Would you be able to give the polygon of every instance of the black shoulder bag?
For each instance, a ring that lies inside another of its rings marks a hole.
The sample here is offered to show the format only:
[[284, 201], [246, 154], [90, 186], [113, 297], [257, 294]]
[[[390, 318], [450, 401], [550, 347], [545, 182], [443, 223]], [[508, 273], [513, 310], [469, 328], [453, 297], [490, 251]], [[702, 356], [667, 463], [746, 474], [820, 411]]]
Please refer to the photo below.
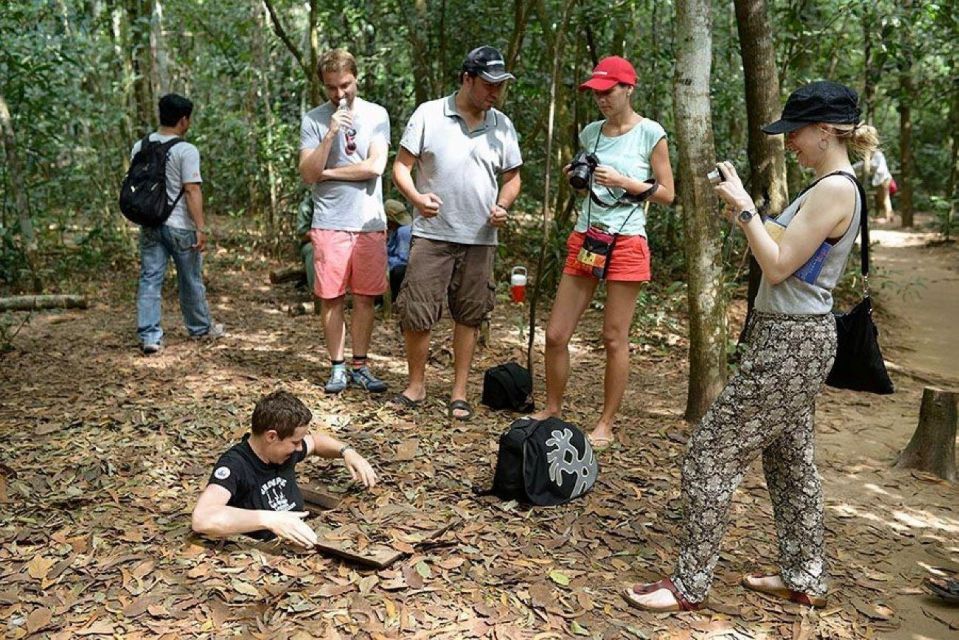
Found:
[[894, 386], [888, 375], [878, 342], [878, 330], [872, 319], [872, 307], [868, 281], [869, 267], [869, 253], [868, 208], [864, 189], [856, 178], [844, 172], [838, 172], [855, 183], [858, 190], [861, 204], [860, 221], [861, 266], [863, 299], [847, 313], [835, 313], [837, 328], [837, 350], [833, 367], [825, 383], [835, 388], [854, 390], [884, 395], [894, 393]]

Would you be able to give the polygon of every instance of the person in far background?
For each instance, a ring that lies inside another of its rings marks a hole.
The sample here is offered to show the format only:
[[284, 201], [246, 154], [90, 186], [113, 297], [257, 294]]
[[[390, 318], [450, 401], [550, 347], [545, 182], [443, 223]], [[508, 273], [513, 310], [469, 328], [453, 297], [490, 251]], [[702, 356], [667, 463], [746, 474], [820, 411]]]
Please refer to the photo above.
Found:
[[387, 217], [388, 229], [387, 252], [390, 288], [393, 302], [397, 297], [404, 278], [409, 257], [412, 235], [412, 219], [405, 206], [399, 200], [389, 199], [384, 202]]
[[[894, 218], [894, 211], [892, 206], [891, 197], [895, 192], [895, 182], [888, 167], [884, 154], [879, 148], [871, 153], [870, 162], [871, 184], [875, 189], [875, 196], [876, 214], [881, 222], [892, 222]], [[852, 165], [857, 172], [862, 170], [864, 162], [861, 160]]]

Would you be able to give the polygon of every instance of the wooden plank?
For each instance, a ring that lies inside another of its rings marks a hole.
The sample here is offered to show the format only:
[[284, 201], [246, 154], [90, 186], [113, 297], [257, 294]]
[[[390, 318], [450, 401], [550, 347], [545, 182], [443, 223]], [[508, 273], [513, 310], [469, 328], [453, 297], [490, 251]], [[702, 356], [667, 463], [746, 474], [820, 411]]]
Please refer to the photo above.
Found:
[[380, 569], [386, 568], [405, 555], [388, 546], [375, 544], [368, 546], [362, 554], [347, 548], [343, 541], [328, 540], [320, 537], [314, 547], [317, 551], [337, 556], [355, 563]]
[[315, 506], [321, 509], [328, 510], [337, 508], [342, 500], [339, 497], [323, 491], [317, 487], [302, 487], [301, 492], [305, 502], [309, 505]]
[[[337, 556], [358, 564], [379, 569], [385, 568], [407, 555], [389, 546], [380, 544], [372, 544], [366, 547], [362, 553], [352, 550], [352, 542], [348, 540], [332, 540], [326, 537], [334, 532], [325, 531], [318, 534], [318, 543], [313, 547], [316, 551]], [[412, 546], [417, 547], [428, 548], [436, 545], [435, 539], [441, 536], [453, 527], [460, 523], [461, 519], [455, 518], [454, 520], [442, 527], [429, 532], [421, 541]]]

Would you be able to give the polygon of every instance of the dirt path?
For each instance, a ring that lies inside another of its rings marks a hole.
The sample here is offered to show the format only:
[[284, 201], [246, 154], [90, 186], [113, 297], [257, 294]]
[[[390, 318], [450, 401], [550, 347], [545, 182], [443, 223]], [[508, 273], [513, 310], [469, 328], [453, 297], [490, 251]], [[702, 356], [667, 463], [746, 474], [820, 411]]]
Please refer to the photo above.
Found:
[[959, 248], [950, 245], [928, 246], [933, 234], [880, 229], [872, 231], [874, 273], [873, 284], [880, 314], [881, 343], [897, 387], [896, 395], [883, 397], [827, 391], [820, 412], [820, 457], [823, 461], [828, 508], [840, 519], [861, 519], [867, 527], [860, 539], [859, 558], [871, 561], [860, 563], [840, 555], [839, 563], [855, 566], [857, 584], [873, 586], [882, 596], [874, 602], [888, 605], [889, 611], [875, 609], [870, 615], [895, 615], [902, 624], [879, 635], [885, 638], [900, 640], [951, 639], [959, 635], [959, 608], [942, 604], [919, 589], [922, 578], [937, 569], [959, 573], [959, 498], [957, 487], [919, 473], [910, 474], [890, 467], [899, 451], [906, 445], [917, 423], [919, 403], [923, 385], [959, 388], [959, 333], [955, 324], [959, 316]]
[[[889, 398], [826, 390], [819, 405], [819, 464], [824, 479], [833, 592], [830, 608], [817, 612], [747, 594], [737, 585], [740, 574], [774, 564], [775, 542], [771, 509], [759, 465], [750, 470], [732, 505], [732, 518], [712, 595], [714, 611], [665, 617], [628, 610], [618, 593], [623, 584], [657, 578], [672, 566], [679, 518], [679, 465], [689, 427], [682, 419], [688, 373], [682, 307], [658, 307], [633, 333], [632, 373], [619, 425], [622, 443], [601, 454], [602, 477], [590, 496], [563, 508], [526, 511], [508, 503], [472, 498], [469, 486], [490, 481], [497, 437], [513, 417], [478, 408], [476, 419], [466, 424], [446, 420], [443, 399], [450, 385], [450, 327], [442, 324], [430, 355], [431, 398], [417, 414], [399, 415], [357, 390], [332, 398], [321, 393], [325, 370], [318, 317], [289, 318], [282, 309], [299, 298], [292, 289], [268, 287], [263, 260], [236, 247], [209, 255], [209, 291], [216, 317], [226, 322], [232, 335], [213, 345], [186, 341], [169, 282], [165, 302], [168, 348], [157, 358], [140, 357], [131, 338], [133, 273], [112, 274], [89, 288], [96, 302], [90, 310], [39, 314], [22, 331], [0, 368], [0, 636], [63, 638], [103, 635], [178, 638], [242, 637], [407, 638], [864, 638], [878, 635], [915, 640], [955, 638], [959, 614], [924, 596], [918, 586], [931, 567], [959, 567], [959, 489], [890, 465], [914, 427], [923, 382], [894, 373], [899, 392]], [[299, 394], [314, 411], [316, 428], [331, 430], [374, 459], [384, 481], [372, 494], [355, 491], [336, 462], [310, 461], [302, 468], [303, 482], [318, 482], [344, 497], [341, 506], [310, 521], [361, 545], [379, 541], [407, 551], [427, 530], [452, 522], [456, 526], [434, 547], [421, 547], [386, 571], [369, 571], [320, 555], [235, 542], [212, 544], [189, 536], [189, 509], [219, 452], [246, 429], [254, 399], [279, 386]], [[589, 310], [572, 346], [577, 365], [570, 383], [568, 419], [586, 426], [598, 413], [597, 376], [603, 362], [599, 311]], [[471, 383], [477, 401], [484, 369], [522, 354], [521, 311], [502, 302], [493, 317], [492, 344], [479, 353]], [[379, 322], [372, 347], [376, 367], [396, 390], [405, 379], [402, 347], [393, 325]], [[883, 327], [884, 344], [907, 369], [912, 346], [894, 323]], [[932, 266], [946, 260], [932, 253]]]
[[879, 268], [877, 282], [882, 306], [894, 319], [895, 332], [891, 335], [889, 360], [921, 375], [954, 386], [959, 383], [959, 248], [947, 245], [929, 245], [936, 239], [934, 234], [880, 229], [872, 232], [874, 264]]

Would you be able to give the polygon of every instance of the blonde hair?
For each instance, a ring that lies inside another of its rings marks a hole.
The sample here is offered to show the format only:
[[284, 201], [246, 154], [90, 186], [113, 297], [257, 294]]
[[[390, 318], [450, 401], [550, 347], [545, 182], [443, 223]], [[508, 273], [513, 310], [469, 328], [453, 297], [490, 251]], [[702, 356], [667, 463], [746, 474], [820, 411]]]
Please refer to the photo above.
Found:
[[324, 73], [333, 73], [347, 71], [351, 73], [354, 77], [358, 76], [356, 61], [353, 55], [343, 48], [337, 48], [326, 52], [321, 57], [318, 63], [318, 71], [321, 81]]
[[844, 142], [848, 150], [854, 155], [864, 157], [867, 153], [871, 153], [879, 147], [879, 140], [878, 133], [875, 127], [862, 123], [854, 125], [850, 124], [833, 124], [821, 123], [819, 128], [837, 137]]

